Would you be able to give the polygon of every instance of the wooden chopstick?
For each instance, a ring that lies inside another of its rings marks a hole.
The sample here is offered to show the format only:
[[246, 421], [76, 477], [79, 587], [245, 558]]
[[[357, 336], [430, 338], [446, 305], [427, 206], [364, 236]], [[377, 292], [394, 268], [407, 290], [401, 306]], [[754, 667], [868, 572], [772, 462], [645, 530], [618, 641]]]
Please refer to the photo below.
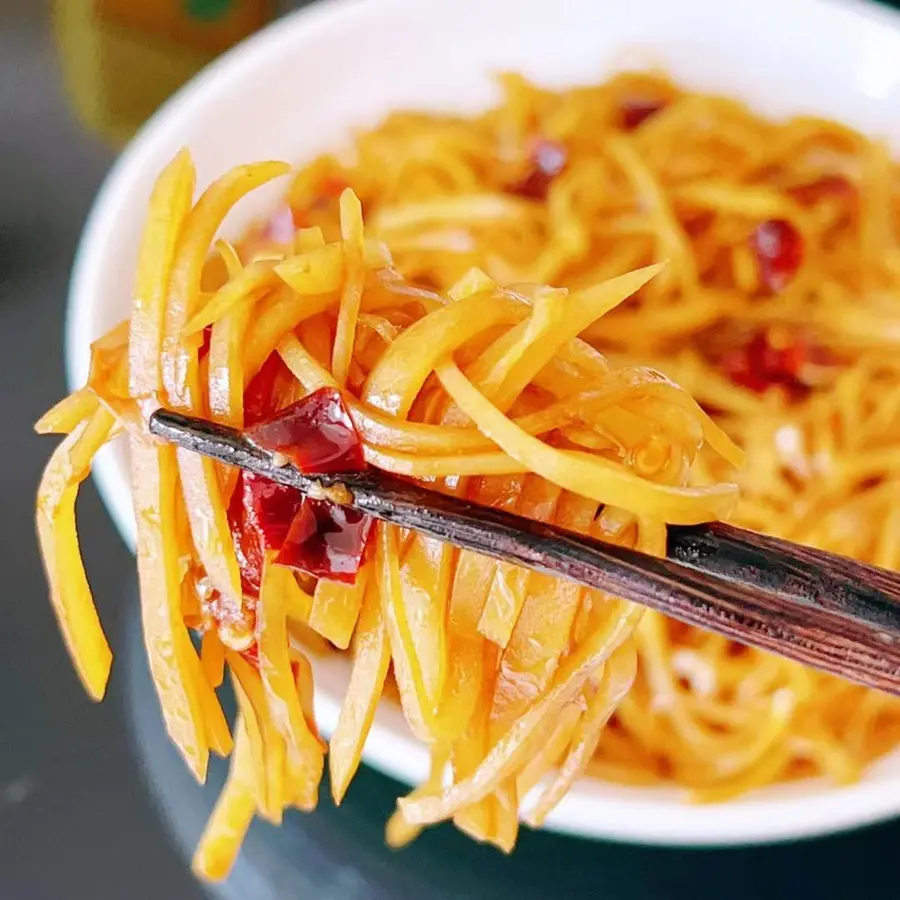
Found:
[[356, 474], [306, 476], [291, 465], [280, 465], [235, 429], [160, 409], [150, 417], [150, 432], [169, 442], [307, 493], [338, 485], [348, 490], [353, 506], [376, 518], [505, 561], [581, 583], [665, 613], [681, 621], [900, 696], [900, 575], [854, 560], [722, 524], [669, 527], [668, 557], [662, 559], [431, 490], [375, 469]]

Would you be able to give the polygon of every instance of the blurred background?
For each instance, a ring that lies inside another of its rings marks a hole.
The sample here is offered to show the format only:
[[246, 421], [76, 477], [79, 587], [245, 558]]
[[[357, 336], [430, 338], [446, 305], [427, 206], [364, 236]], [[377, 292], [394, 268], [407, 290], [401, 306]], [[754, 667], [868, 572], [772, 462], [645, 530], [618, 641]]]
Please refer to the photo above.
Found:
[[0, 900], [156, 900], [160, 898], [342, 898], [603, 898], [607, 900], [669, 900], [714, 898], [897, 897], [893, 849], [900, 845], [900, 825], [887, 825], [842, 837], [775, 848], [722, 851], [667, 851], [579, 841], [525, 832], [512, 859], [470, 843], [451, 829], [438, 829], [398, 854], [383, 848], [382, 833], [399, 786], [368, 770], [361, 771], [340, 812], [326, 798], [315, 816], [290, 815], [280, 831], [257, 823], [230, 881], [209, 894], [191, 878], [187, 862], [225, 773], [218, 767], [203, 790], [193, 783], [165, 738], [145, 668], [138, 626], [134, 563], [115, 533], [92, 487], [83, 490], [79, 522], [88, 570], [117, 658], [110, 696], [102, 706], [92, 707], [77, 684], [52, 620], [32, 531], [34, 491], [50, 445], [29, 430], [37, 416], [63, 394], [62, 335], [68, 274], [86, 213], [118, 149], [162, 100], [214, 56], [250, 32], [303, 3], [262, 0], [58, 0], [0, 0], [0, 392], [2, 413], [0, 485], [4, 622], [0, 646]]

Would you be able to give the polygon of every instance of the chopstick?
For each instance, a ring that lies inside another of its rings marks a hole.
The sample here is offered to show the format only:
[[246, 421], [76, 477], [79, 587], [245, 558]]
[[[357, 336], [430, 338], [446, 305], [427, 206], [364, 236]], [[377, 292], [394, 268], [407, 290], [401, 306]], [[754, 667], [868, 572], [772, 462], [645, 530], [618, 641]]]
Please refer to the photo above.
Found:
[[900, 575], [850, 559], [719, 523], [699, 526], [669, 526], [667, 558], [659, 558], [424, 488], [413, 482], [376, 470], [340, 475], [305, 475], [291, 465], [283, 465], [234, 429], [160, 409], [150, 417], [150, 432], [175, 445], [308, 493], [339, 485], [348, 491], [354, 507], [373, 517], [482, 554], [576, 582], [643, 605], [685, 622], [883, 691], [900, 695]]

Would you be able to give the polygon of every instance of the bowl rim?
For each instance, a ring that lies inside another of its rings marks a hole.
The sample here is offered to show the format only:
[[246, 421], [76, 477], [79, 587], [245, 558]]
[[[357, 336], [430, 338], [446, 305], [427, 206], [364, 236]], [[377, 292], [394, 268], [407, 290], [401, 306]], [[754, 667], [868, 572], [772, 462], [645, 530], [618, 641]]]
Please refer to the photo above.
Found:
[[[685, 805], [674, 788], [662, 797], [646, 789], [579, 783], [548, 819], [545, 828], [580, 836], [671, 846], [716, 846], [762, 844], [823, 835], [875, 823], [900, 813], [900, 775], [882, 779], [873, 778], [845, 787], [832, 786], [795, 796], [783, 787], [714, 806], [696, 807]], [[69, 286], [65, 331], [66, 372], [70, 390], [84, 383], [88, 370], [90, 341], [94, 338], [91, 311], [100, 304], [94, 288], [107, 261], [101, 249], [121, 210], [127, 206], [128, 189], [160, 143], [166, 143], [193, 111], [217, 96], [222, 75], [256, 64], [274, 48], [297, 41], [308, 41], [359, 16], [376, 14], [379, 9], [410, 9], [417, 0], [330, 0], [299, 9], [273, 22], [218, 58], [166, 101], [145, 124], [110, 169], [88, 215], [75, 256]], [[427, 753], [403, 725], [398, 711], [380, 709], [366, 745], [364, 761], [407, 784], [419, 783], [427, 772]], [[102, 499], [124, 541], [134, 551], [135, 534], [128, 478], [109, 449], [103, 448], [92, 472]], [[900, 38], [900, 12], [863, 0], [794, 0], [795, 16], [828, 8], [861, 19]], [[334, 695], [322, 690], [317, 678], [316, 705], [325, 733], [332, 731], [340, 704]], [[454, 14], [469, 0], [430, 0], [435, 9]], [[599, 803], [613, 804], [617, 812], [616, 821], [594, 822]], [[322, 667], [327, 678], [332, 664], [326, 661]], [[886, 790], [893, 783], [899, 790]]]

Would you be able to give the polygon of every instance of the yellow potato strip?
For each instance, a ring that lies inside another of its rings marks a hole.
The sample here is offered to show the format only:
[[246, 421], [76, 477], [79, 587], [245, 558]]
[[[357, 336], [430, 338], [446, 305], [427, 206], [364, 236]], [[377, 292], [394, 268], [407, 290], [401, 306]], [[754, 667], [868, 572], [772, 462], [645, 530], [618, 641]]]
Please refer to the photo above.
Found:
[[79, 485], [88, 476], [93, 456], [108, 439], [114, 423], [112, 415], [101, 406], [60, 443], [44, 471], [38, 490], [37, 529], [54, 611], [71, 659], [87, 692], [92, 699], [99, 700], [104, 696], [112, 660], [112, 655], [96, 611], [78, 545], [75, 518], [75, 506]]
[[235, 747], [225, 785], [218, 799], [195, 852], [192, 863], [192, 870], [199, 877], [212, 881], [223, 881], [230, 873], [257, 809], [256, 790], [256, 778], [249, 737], [243, 718], [239, 713], [235, 725]]
[[642, 515], [659, 517], [674, 524], [694, 524], [726, 517], [736, 499], [736, 486], [724, 485], [707, 488], [674, 488], [645, 481], [623, 468], [598, 457], [575, 456], [547, 445], [523, 431], [486, 400], [471, 384], [453, 362], [444, 359], [435, 370], [443, 386], [461, 409], [478, 425], [479, 429], [526, 469], [534, 472], [566, 489], [603, 503], [629, 508]]
[[355, 633], [353, 651], [354, 657], [350, 680], [335, 730], [330, 741], [329, 766], [332, 794], [335, 804], [340, 803], [359, 764], [364, 744], [372, 724], [383, 687], [391, 657], [386, 625], [377, 586], [373, 586], [366, 592]]

